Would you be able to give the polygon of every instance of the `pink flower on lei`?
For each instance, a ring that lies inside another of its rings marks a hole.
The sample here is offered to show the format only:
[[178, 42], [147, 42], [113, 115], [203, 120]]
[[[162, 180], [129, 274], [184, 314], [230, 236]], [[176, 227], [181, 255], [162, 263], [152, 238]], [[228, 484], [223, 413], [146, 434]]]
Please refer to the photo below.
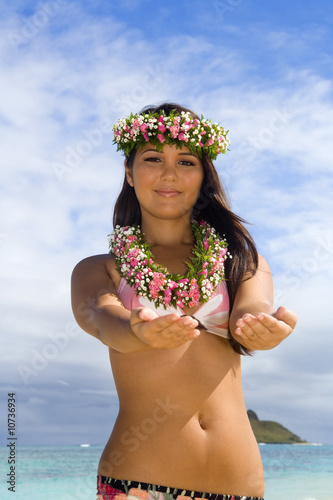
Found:
[[159, 293], [165, 282], [165, 278], [163, 274], [162, 273], [154, 272], [153, 275], [152, 279], [149, 283], [149, 288], [152, 298], [156, 300], [158, 298], [159, 294]]
[[133, 235], [128, 235], [127, 238], [127, 242], [132, 243], [133, 241], [137, 241], [137, 237]]
[[138, 257], [139, 253], [140, 255], [140, 250], [139, 248], [135, 248], [128, 251], [128, 257], [130, 258], [134, 258]]
[[[176, 294], [178, 298], [177, 303], [176, 303], [178, 307], [183, 308], [185, 307], [185, 304], [182, 299], [183, 298], [187, 296], [187, 292], [181, 287], [179, 286], [178, 290], [177, 289]], [[182, 278], [184, 279], [179, 280], [179, 285], [182, 284], [185, 284], [189, 283], [189, 279], [187, 278]]]
[[168, 288], [164, 291], [164, 302], [166, 306], [168, 306], [172, 298], [172, 290], [178, 287], [178, 284], [175, 282], [170, 280]]
[[190, 307], [194, 307], [198, 305], [199, 305], [200, 299], [200, 291], [198, 286], [197, 281], [194, 277], [191, 281], [191, 286], [189, 296], [192, 299], [189, 304]]

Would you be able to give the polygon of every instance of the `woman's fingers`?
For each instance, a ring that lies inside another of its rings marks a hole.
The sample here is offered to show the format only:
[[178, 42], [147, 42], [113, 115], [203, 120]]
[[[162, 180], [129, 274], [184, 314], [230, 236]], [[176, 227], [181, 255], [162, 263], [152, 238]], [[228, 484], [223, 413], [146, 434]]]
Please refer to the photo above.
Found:
[[292, 311], [288, 311], [285, 307], [281, 307], [272, 315], [264, 313], [260, 313], [255, 316], [248, 314], [243, 315], [237, 322], [234, 337], [243, 345], [251, 349], [270, 349], [278, 345], [288, 336], [289, 336], [296, 324], [297, 318], [296, 314]]
[[295, 312], [290, 310], [287, 310], [284, 306], [280, 306], [277, 310], [274, 315], [278, 320], [282, 321], [288, 325], [293, 329], [295, 328], [297, 321], [297, 316]]
[[184, 316], [180, 317], [177, 313], [168, 314], [163, 316], [158, 316], [154, 311], [147, 308], [139, 308], [132, 311], [131, 325], [134, 333], [137, 336], [144, 342], [154, 347], [159, 347], [163, 348], [176, 347], [197, 337], [201, 334], [196, 328], [199, 322], [190, 316]]
[[144, 321], [150, 321], [158, 316], [154, 311], [146, 307], [142, 308], [141, 307], [138, 313], [139, 318]]

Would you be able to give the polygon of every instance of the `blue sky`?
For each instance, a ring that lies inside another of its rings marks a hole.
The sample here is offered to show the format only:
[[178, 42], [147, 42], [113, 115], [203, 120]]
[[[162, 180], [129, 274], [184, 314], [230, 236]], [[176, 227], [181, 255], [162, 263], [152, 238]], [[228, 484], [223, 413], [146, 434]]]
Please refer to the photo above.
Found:
[[178, 102], [230, 129], [231, 151], [215, 162], [218, 171], [229, 193], [234, 211], [248, 220], [259, 249], [270, 263], [275, 281], [277, 306], [282, 304], [297, 311], [300, 320], [295, 333], [278, 348], [243, 360], [243, 384], [247, 408], [256, 411], [261, 419], [278, 421], [308, 441], [332, 443], [333, 388], [331, 307], [332, 299], [333, 210], [332, 183], [333, 134], [332, 47], [333, 2], [224, 0], [208, 2], [190, 1], [165, 3], [129, 0], [122, 2], [51, 0], [39, 3], [16, 0], [10, 3], [1, 1], [0, 42], [1, 72], [0, 136], [1, 146], [1, 214], [0, 238], [2, 302], [1, 326], [2, 354], [1, 366], [2, 408], [5, 412], [7, 391], [16, 391], [18, 404], [18, 433], [21, 444], [106, 443], [117, 412], [117, 400], [105, 346], [76, 327], [70, 307], [70, 274], [76, 263], [86, 256], [107, 252], [107, 236], [112, 230], [112, 208], [123, 177], [122, 159], [113, 146], [109, 125], [123, 115], [164, 100]]

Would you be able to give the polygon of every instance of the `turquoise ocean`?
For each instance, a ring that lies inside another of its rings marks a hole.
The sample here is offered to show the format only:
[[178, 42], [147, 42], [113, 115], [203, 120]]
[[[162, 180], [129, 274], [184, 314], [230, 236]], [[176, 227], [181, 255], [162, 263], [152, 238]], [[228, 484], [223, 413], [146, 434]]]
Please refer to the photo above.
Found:
[[[1, 458], [0, 470], [1, 474], [0, 493], [1, 500], [94, 500], [96, 496], [96, 474], [97, 466], [103, 447], [99, 446], [77, 446], [26, 447], [22, 446], [17, 448], [15, 477], [16, 483], [15, 492], [8, 491], [7, 476], [9, 472], [9, 466], [7, 462], [8, 453], [5, 447], [0, 448]], [[266, 484], [265, 500], [333, 500], [333, 445], [259, 445], [265, 470]]]

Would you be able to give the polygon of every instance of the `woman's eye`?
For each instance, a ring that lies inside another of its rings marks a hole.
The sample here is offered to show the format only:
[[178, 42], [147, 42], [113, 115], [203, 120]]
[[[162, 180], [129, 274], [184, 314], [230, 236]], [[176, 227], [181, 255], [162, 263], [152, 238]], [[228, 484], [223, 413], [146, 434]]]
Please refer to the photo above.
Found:
[[149, 157], [145, 158], [145, 161], [153, 162], [157, 162], [160, 161], [160, 158], [154, 157]]
[[185, 160], [181, 160], [183, 161], [180, 161], [180, 165], [181, 164], [185, 166], [193, 166], [194, 164], [193, 162]]

